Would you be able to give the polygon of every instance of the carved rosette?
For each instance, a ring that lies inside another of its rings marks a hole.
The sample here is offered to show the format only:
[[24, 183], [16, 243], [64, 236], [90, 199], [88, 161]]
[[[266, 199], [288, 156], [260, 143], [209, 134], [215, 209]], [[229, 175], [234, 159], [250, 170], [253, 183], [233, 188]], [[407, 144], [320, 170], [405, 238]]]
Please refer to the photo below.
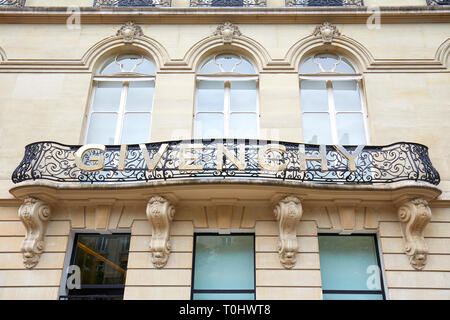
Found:
[[141, 27], [137, 25], [133, 22], [130, 21], [121, 26], [121, 28], [117, 31], [116, 36], [119, 36], [123, 38], [125, 42], [133, 43], [134, 39], [138, 37], [143, 36], [143, 32]]
[[170, 241], [170, 225], [175, 213], [175, 210], [168, 200], [160, 196], [154, 196], [148, 202], [146, 211], [147, 217], [151, 223], [152, 227], [152, 237], [150, 245], [150, 249], [152, 253], [152, 262], [156, 268], [163, 268], [166, 264], [168, 260], [171, 248]]
[[402, 227], [405, 240], [405, 252], [409, 257], [411, 266], [417, 270], [421, 270], [425, 267], [428, 250], [423, 234], [425, 228], [431, 219], [432, 214], [427, 202], [423, 199], [414, 199], [403, 204], [398, 210], [398, 214], [399, 218], [402, 223]]
[[281, 264], [286, 268], [291, 268], [295, 266], [296, 262], [296, 256], [298, 247], [297, 234], [297, 227], [302, 215], [302, 207], [300, 199], [294, 196], [288, 196], [283, 199], [275, 206], [274, 211], [275, 216], [279, 223], [279, 232], [280, 236], [278, 244], [278, 251]]
[[339, 31], [338, 32], [337, 27], [328, 22], [325, 22], [320, 25], [316, 26], [315, 30], [313, 31], [313, 35], [316, 36], [320, 36], [322, 39], [323, 43], [331, 43], [333, 40], [333, 38], [341, 35]]
[[224, 43], [231, 43], [233, 39], [233, 37], [237, 36], [241, 36], [241, 33], [238, 27], [234, 25], [230, 22], [226, 22], [221, 25], [219, 25], [213, 35], [216, 36], [221, 36]]
[[43, 202], [37, 199], [29, 197], [25, 199], [24, 203], [20, 207], [18, 213], [19, 217], [26, 228], [26, 236], [21, 246], [21, 250], [23, 253], [23, 262], [25, 267], [29, 269], [32, 268], [38, 264], [40, 258], [40, 254], [43, 252], [45, 244], [43, 239], [45, 234], [46, 226], [51, 214], [51, 211], [49, 206]]

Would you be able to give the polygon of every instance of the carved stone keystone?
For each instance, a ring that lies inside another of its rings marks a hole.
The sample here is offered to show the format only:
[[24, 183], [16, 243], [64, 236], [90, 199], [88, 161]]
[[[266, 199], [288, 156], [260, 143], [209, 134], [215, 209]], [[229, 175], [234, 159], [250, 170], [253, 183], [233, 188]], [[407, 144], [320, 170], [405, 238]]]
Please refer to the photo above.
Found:
[[224, 43], [231, 43], [234, 36], [240, 36], [241, 34], [238, 27], [234, 25], [230, 22], [226, 22], [221, 25], [219, 25], [213, 35], [216, 36], [221, 36]]
[[45, 244], [43, 239], [45, 234], [46, 226], [51, 214], [50, 207], [42, 201], [29, 197], [25, 199], [23, 204], [19, 207], [18, 214], [26, 229], [26, 236], [21, 246], [21, 250], [23, 253], [23, 262], [25, 267], [29, 269], [32, 268], [38, 264], [40, 258], [40, 254], [43, 252]]
[[402, 224], [402, 228], [405, 241], [405, 252], [409, 257], [411, 266], [417, 270], [421, 270], [425, 267], [428, 250], [423, 234], [425, 228], [431, 219], [432, 215], [431, 211], [426, 200], [418, 198], [404, 203], [398, 210], [398, 215]]
[[288, 196], [279, 201], [279, 202], [274, 209], [274, 213], [279, 223], [279, 232], [280, 236], [278, 244], [278, 251], [281, 264], [286, 268], [291, 268], [295, 266], [296, 262], [296, 256], [298, 248], [297, 233], [297, 227], [302, 215], [302, 207], [300, 199], [294, 196]]
[[120, 36], [123, 37], [124, 41], [127, 42], [132, 43], [136, 37], [143, 36], [143, 33], [142, 28], [131, 21], [128, 22], [121, 26], [121, 28], [117, 31], [116, 36]]
[[154, 196], [148, 202], [146, 211], [147, 217], [151, 223], [152, 227], [152, 238], [150, 244], [150, 249], [152, 253], [152, 262], [156, 268], [163, 268], [166, 264], [168, 260], [171, 248], [170, 241], [170, 225], [175, 213], [175, 210], [168, 200], [160, 196]]
[[316, 26], [315, 30], [313, 31], [313, 35], [316, 36], [321, 36], [323, 43], [331, 43], [334, 37], [340, 36], [340, 32], [338, 31], [336, 26], [328, 22], [325, 22], [320, 25]]

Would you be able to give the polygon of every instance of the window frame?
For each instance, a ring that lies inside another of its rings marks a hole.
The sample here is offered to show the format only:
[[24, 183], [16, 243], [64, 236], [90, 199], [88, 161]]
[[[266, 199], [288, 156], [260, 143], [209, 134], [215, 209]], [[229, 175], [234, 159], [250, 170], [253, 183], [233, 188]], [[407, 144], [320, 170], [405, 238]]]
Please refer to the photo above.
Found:
[[[300, 106], [302, 114], [302, 122], [303, 120], [305, 114], [328, 114], [330, 119], [329, 124], [331, 135], [331, 144], [336, 145], [340, 145], [336, 119], [338, 114], [362, 114], [363, 122], [366, 144], [364, 145], [369, 145], [371, 140], [368, 125], [368, 114], [365, 91], [364, 88], [363, 74], [356, 71], [357, 69], [353, 63], [345, 56], [345, 60], [352, 66], [356, 73], [319, 72], [311, 74], [298, 73], [299, 79], [300, 101]], [[361, 111], [337, 111], [336, 109], [334, 97], [333, 81], [347, 81], [350, 80], [356, 80], [358, 85], [358, 90], [361, 106]], [[301, 98], [302, 82], [303, 80], [316, 81], [323, 81], [326, 83], [328, 111], [304, 111]], [[319, 54], [330, 54], [325, 52], [323, 53], [320, 52], [309, 56], [300, 63], [299, 70], [303, 63]], [[342, 60], [343, 56], [336, 53], [330, 53], [337, 56]], [[304, 132], [304, 127], [302, 123], [302, 136]]]
[[[203, 74], [197, 72], [195, 80], [194, 108], [192, 130], [192, 138], [197, 139], [259, 139], [260, 135], [260, 108], [259, 79], [259, 75], [253, 63], [242, 55], [234, 53], [228, 53], [219, 53], [207, 59], [200, 65], [199, 69], [200, 69], [211, 60], [215, 59], [217, 56], [231, 54], [246, 60], [251, 64], [255, 70], [255, 74], [246, 74], [226, 72], [210, 74]], [[219, 81], [224, 82], [224, 109], [221, 111], [198, 111], [198, 105], [199, 85], [200, 81]], [[255, 110], [254, 112], [244, 111], [231, 111], [231, 82], [236, 82], [239, 81], [255, 81], [256, 101]], [[224, 137], [203, 137], [196, 134], [197, 130], [196, 123], [198, 114], [223, 114], [224, 133]], [[230, 120], [231, 114], [256, 114], [256, 137], [230, 137]]]
[[[129, 236], [130, 247], [131, 245], [131, 231], [125, 232], [122, 230], [109, 230], [107, 233], [103, 232], [98, 232], [98, 230], [78, 230], [72, 231], [68, 240], [70, 244], [69, 250], [67, 250], [66, 255], [59, 294], [58, 300], [78, 300], [77, 298], [92, 300], [99, 298], [103, 299], [106, 298], [120, 298], [123, 300], [125, 284], [121, 284], [113, 285], [109, 284], [89, 285], [81, 285], [81, 289], [71, 289], [74, 290], [85, 291], [89, 292], [89, 290], [102, 290], [106, 289], [113, 290], [122, 290], [122, 294], [82, 294], [70, 295], [70, 291], [67, 287], [67, 282], [68, 276], [67, 271], [69, 266], [74, 265], [76, 246], [80, 235], [86, 236], [87, 235], [101, 236], [114, 235], [118, 235]], [[129, 246], [128, 258], [130, 254], [130, 248]], [[128, 266], [126, 271], [128, 271]]]
[[[148, 141], [143, 141], [140, 143], [145, 143], [151, 140], [151, 131], [153, 119], [153, 110], [155, 98], [155, 94], [154, 93], [151, 102], [152, 107], [150, 111], [127, 111], [126, 108], [128, 94], [130, 82], [150, 81], [154, 83], [154, 91], [156, 87], [156, 70], [154, 75], [150, 75], [131, 72], [120, 72], [115, 74], [105, 75], [98, 74], [100, 71], [112, 61], [107, 60], [97, 71], [97, 72], [92, 79], [92, 87], [89, 102], [89, 108], [86, 117], [86, 130], [84, 130], [83, 141], [84, 145], [88, 142], [88, 138], [92, 115], [95, 114], [116, 114], [117, 116], [114, 139], [113, 145], [120, 145], [123, 133], [124, 119], [127, 114], [150, 114], [150, 120], [148, 136]], [[94, 102], [99, 82], [110, 82], [121, 83], [121, 89], [119, 107], [117, 111], [94, 111]], [[145, 55], [142, 55], [143, 58], [149, 60], [154, 66], [156, 68], [154, 61]], [[118, 54], [116, 57], [131, 55], [139, 55], [134, 53]]]
[[[376, 233], [355, 233], [345, 234], [326, 232], [318, 232], [317, 237], [322, 236], [333, 236], [338, 237], [355, 236], [372, 237], [374, 242], [376, 259], [377, 261], [377, 265], [379, 270], [380, 290], [324, 290], [322, 285], [321, 289], [323, 294], [381, 294], [383, 299], [381, 300], [387, 300], [386, 295], [386, 291], [384, 279], [384, 274], [382, 266], [381, 253], [379, 246], [378, 237]], [[320, 259], [320, 245], [319, 247], [319, 261]]]
[[[191, 285], [190, 300], [194, 300], [193, 298], [195, 293], [250, 293], [254, 294], [254, 300], [256, 300], [256, 244], [256, 237], [255, 233], [243, 232], [222, 233], [216, 232], [194, 232], [192, 259]], [[195, 283], [195, 266], [196, 250], [197, 236], [253, 236], [253, 283], [254, 285], [252, 290], [248, 289], [194, 289]]]

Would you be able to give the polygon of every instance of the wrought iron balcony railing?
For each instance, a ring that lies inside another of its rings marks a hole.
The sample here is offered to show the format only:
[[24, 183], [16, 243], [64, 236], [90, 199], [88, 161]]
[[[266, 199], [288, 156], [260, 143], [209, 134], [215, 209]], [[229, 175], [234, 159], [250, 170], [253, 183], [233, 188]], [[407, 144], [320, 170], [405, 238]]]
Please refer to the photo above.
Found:
[[363, 6], [363, 0], [286, 0], [286, 6], [289, 7], [295, 6], [302, 7], [332, 7], [341, 6], [339, 7], [346, 6]]
[[444, 5], [450, 5], [450, 0], [427, 0], [427, 5], [431, 6]]
[[[189, 140], [122, 146], [87, 145], [82, 148], [53, 142], [37, 142], [26, 146], [24, 158], [11, 176], [14, 183], [30, 180], [49, 180], [59, 182], [103, 183], [110, 182], [115, 183], [175, 179], [218, 178], [230, 179], [239, 178], [258, 178], [325, 183], [369, 184], [378, 183], [389, 183], [406, 180], [427, 182], [436, 185], [440, 182], [439, 174], [432, 165], [428, 153], [428, 148], [420, 144], [401, 142], [386, 146], [325, 146], [256, 140]], [[95, 171], [88, 169], [100, 164]]]
[[0, 0], [0, 6], [11, 7], [24, 7], [25, 3], [26, 0]]
[[94, 0], [94, 2], [93, 6], [96, 7], [160, 7], [158, 6], [170, 7], [172, 1], [168, 0]]
[[262, 7], [266, 6], [266, 0], [190, 0], [190, 6], [193, 7]]

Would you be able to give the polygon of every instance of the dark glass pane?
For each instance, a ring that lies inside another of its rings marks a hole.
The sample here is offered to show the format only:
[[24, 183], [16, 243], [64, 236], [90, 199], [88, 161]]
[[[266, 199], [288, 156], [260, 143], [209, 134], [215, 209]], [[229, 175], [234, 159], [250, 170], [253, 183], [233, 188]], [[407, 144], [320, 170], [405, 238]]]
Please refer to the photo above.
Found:
[[81, 272], [81, 286], [92, 285], [123, 285], [125, 282], [126, 271], [128, 259], [129, 244], [130, 236], [121, 234], [119, 235], [87, 235], [79, 234], [75, 246], [72, 264], [78, 266]]
[[243, 5], [243, 0], [212, 0], [211, 6], [216, 7], [242, 7]]

